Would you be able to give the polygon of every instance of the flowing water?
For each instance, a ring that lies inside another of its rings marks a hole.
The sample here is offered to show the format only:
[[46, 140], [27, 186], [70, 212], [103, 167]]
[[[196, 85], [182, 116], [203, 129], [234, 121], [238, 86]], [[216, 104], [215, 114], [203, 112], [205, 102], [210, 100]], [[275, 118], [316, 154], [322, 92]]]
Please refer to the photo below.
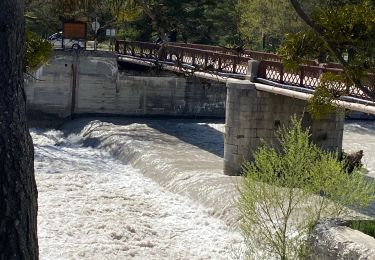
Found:
[[[235, 207], [236, 187], [240, 178], [222, 175], [223, 157], [223, 135], [224, 125], [220, 122], [204, 122], [176, 120], [150, 120], [136, 121], [121, 119], [79, 119], [66, 124], [61, 131], [49, 130], [32, 130], [35, 149], [35, 165], [37, 182], [39, 193], [39, 238], [41, 259], [239, 259], [243, 250], [243, 237], [233, 228], [238, 219], [238, 213]], [[365, 150], [364, 162], [369, 171], [368, 175], [375, 178], [375, 122], [351, 121], [346, 124], [344, 135], [344, 149], [348, 151]], [[375, 214], [374, 206], [371, 213]]]
[[360, 150], [364, 150], [364, 156], [362, 160], [364, 166], [368, 171], [368, 176], [375, 179], [375, 121], [354, 121], [349, 121], [345, 124], [344, 135], [343, 150], [350, 152], [354, 152]]
[[151, 180], [141, 175], [140, 171], [115, 159], [106, 152], [83, 146], [81, 137], [74, 135], [65, 138], [60, 131], [41, 131], [33, 130], [32, 134], [35, 145], [35, 164], [37, 183], [39, 191], [39, 238], [41, 259], [208, 259], [223, 259], [234, 258], [241, 251], [242, 239], [240, 234], [229, 229], [224, 222], [212, 216], [212, 212], [189, 199], [172, 193]]

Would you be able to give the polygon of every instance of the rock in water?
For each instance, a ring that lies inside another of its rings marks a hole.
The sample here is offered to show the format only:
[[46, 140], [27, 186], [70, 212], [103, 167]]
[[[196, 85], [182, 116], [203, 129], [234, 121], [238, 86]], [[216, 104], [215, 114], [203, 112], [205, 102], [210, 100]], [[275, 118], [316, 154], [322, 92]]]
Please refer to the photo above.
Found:
[[343, 158], [346, 161], [345, 166], [349, 174], [353, 172], [354, 168], [363, 166], [362, 165], [361, 160], [363, 156], [363, 150], [359, 150], [359, 151], [353, 153], [347, 154], [344, 153]]

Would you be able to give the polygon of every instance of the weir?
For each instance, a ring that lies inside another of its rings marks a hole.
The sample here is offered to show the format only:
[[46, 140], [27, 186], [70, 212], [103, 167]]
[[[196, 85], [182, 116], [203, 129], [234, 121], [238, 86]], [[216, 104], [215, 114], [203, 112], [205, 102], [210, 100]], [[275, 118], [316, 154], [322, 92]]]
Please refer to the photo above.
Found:
[[48, 63], [37, 70], [34, 76], [40, 80], [28, 79], [26, 86], [27, 102], [29, 110], [41, 114], [49, 114], [61, 118], [65, 118], [76, 115], [88, 114], [95, 115], [145, 116], [208, 117], [225, 118], [225, 99], [226, 93], [225, 84], [198, 78], [194, 76], [186, 77], [170, 72], [156, 72], [147, 68], [134, 66], [118, 71], [117, 56], [110, 52], [70, 51], [55, 51], [54, 55]]
[[302, 95], [291, 97], [259, 90], [259, 83], [252, 82], [258, 75], [258, 65], [255, 61], [248, 64], [246, 80], [232, 79], [226, 78], [202, 72], [183, 74], [172, 66], [168, 69], [160, 70], [154, 68], [154, 64], [149, 62], [126, 60], [120, 60], [120, 64], [123, 70], [118, 69], [118, 57], [114, 53], [86, 51], [56, 51], [48, 64], [42, 66], [35, 73], [36, 80], [31, 78], [26, 79], [26, 91], [29, 114], [38, 117], [44, 115], [62, 119], [77, 115], [111, 115], [145, 117], [185, 117], [192, 118], [205, 117], [226, 118], [224, 150], [224, 173], [228, 175], [238, 175], [241, 171], [241, 165], [244, 160], [252, 159], [252, 154], [259, 146], [262, 140], [277, 145], [276, 131], [279, 126], [287, 124], [292, 115], [304, 116], [303, 121], [304, 126], [311, 128], [312, 140], [317, 144], [327, 150], [341, 152], [343, 131], [344, 114], [332, 114], [321, 120], [314, 120], [305, 112], [307, 103], [306, 97]]

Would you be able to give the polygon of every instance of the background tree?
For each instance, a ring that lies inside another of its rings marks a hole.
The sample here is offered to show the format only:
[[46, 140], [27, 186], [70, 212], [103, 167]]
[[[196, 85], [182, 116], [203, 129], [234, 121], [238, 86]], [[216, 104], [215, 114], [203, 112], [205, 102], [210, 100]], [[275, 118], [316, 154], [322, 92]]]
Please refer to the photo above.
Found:
[[111, 0], [28, 0], [26, 7], [26, 25], [28, 30], [34, 32], [40, 37], [47, 39], [47, 37], [62, 30], [63, 21], [68, 20], [77, 20], [89, 23], [88, 24], [88, 38], [94, 38], [94, 33], [91, 28], [91, 23], [97, 18], [102, 27], [100, 29], [98, 33], [101, 40], [105, 37], [105, 30], [101, 30], [110, 27], [117, 28], [114, 16], [113, 16], [109, 5]]
[[24, 62], [23, 64], [25, 73], [28, 73], [35, 69], [42, 64], [47, 62], [52, 54], [52, 45], [45, 39], [40, 38], [37, 34], [29, 30], [26, 30], [25, 45], [25, 49]]
[[131, 13], [135, 13], [138, 16], [142, 14], [146, 16], [159, 37], [167, 41], [167, 36], [166, 32], [168, 28], [167, 27], [166, 20], [164, 16], [163, 17], [163, 12], [166, 8], [162, 1], [152, 0], [112, 0], [111, 3], [112, 10], [116, 16], [119, 21], [124, 21], [129, 20], [136, 17], [129, 17]]
[[306, 27], [294, 11], [291, 5], [288, 1], [272, 0], [265, 1], [261, 0], [238, 0], [237, 8], [240, 14], [240, 18], [239, 29], [244, 38], [247, 47], [253, 50], [261, 50], [275, 52], [284, 38], [286, 33], [297, 32], [306, 28]]
[[306, 25], [310, 28], [308, 31], [295, 33], [288, 35], [279, 52], [283, 58], [286, 65], [293, 67], [307, 59], [318, 59], [322, 62], [327, 62], [334, 61], [340, 63], [344, 71], [340, 76], [340, 82], [348, 87], [326, 89], [329, 94], [328, 101], [349, 94], [353, 91], [360, 91], [366, 94], [369, 98], [375, 99], [375, 11], [375, 2], [371, 0], [332, 0], [320, 1], [309, 10], [297, 0], [289, 0], [295, 11]]
[[[112, 9], [119, 22], [125, 22], [131, 24], [137, 28], [138, 33], [133, 30], [127, 29], [128, 33], [125, 35], [130, 38], [135, 36], [140, 38], [135, 39], [149, 40], [156, 35], [166, 41], [173, 39], [186, 42], [227, 45], [235, 44], [240, 37], [237, 29], [238, 17], [236, 7], [237, 0], [222, 0], [216, 1], [210, 0], [190, 1], [184, 0], [180, 1], [176, 0], [112, 0]], [[146, 31], [149, 33], [148, 37], [143, 33], [139, 33], [139, 31]], [[150, 29], [149, 23], [152, 25]]]
[[26, 22], [26, 26], [29, 30], [34, 32], [41, 37], [46, 39], [48, 36], [61, 30], [61, 26], [60, 21], [53, 4], [55, 0], [27, 0], [25, 8]]
[[34, 176], [33, 153], [33, 145], [26, 121], [25, 96], [23, 84], [24, 23], [24, 0], [2, 0], [0, 4], [0, 104], [1, 111], [0, 116], [0, 229], [0, 259], [38, 259], [37, 224], [37, 190]]

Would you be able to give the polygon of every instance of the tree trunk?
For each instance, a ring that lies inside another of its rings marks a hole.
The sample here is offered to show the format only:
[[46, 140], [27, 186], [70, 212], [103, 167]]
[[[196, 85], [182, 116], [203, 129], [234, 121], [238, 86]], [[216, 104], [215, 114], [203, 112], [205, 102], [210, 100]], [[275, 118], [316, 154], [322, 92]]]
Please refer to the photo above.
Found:
[[37, 191], [34, 175], [33, 154], [34, 156], [33, 145], [26, 121], [25, 95], [23, 87], [24, 18], [24, 0], [0, 0], [0, 7], [0, 260], [21, 259], [33, 260], [38, 258], [37, 225]]

